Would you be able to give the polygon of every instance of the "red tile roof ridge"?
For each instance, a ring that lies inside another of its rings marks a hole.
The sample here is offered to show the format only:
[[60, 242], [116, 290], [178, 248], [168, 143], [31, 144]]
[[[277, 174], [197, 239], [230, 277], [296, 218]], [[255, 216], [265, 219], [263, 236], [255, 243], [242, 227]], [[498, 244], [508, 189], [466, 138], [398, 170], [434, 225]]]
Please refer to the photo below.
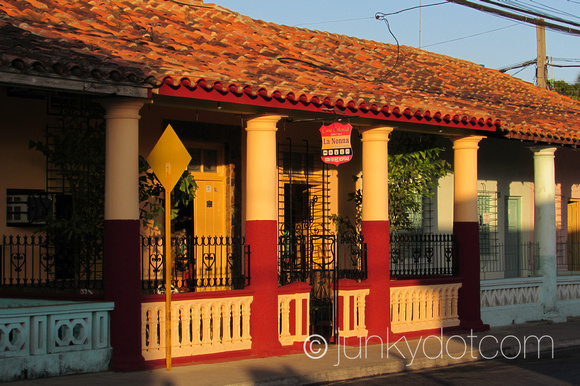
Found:
[[[37, 67], [53, 75], [91, 77], [93, 68], [100, 82], [132, 82], [138, 86], [161, 88], [159, 92], [181, 92], [197, 85], [202, 78], [209, 86], [210, 98], [241, 98], [245, 95], [260, 103], [287, 100], [289, 104], [300, 102], [292, 108], [332, 107], [369, 117], [390, 114], [389, 119], [398, 114], [421, 123], [441, 117], [467, 117], [447, 121], [467, 125], [504, 126], [513, 130], [523, 118], [534, 132], [545, 132], [547, 127], [567, 127], [577, 138], [580, 127], [580, 103], [481, 65], [407, 46], [397, 46], [337, 34], [281, 25], [250, 18], [215, 4], [191, 0], [89, 0], [4, 0], [0, 7], [0, 71], [34, 72]], [[8, 25], [16, 30], [3, 29]]]

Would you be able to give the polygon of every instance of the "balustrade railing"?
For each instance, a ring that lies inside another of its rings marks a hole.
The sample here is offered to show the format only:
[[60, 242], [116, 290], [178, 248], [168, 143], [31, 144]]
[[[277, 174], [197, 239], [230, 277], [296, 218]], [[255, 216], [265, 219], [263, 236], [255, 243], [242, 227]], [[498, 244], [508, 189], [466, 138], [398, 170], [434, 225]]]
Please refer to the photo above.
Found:
[[296, 342], [303, 342], [308, 339], [310, 320], [309, 316], [310, 306], [310, 291], [305, 292], [300, 292], [278, 295], [278, 309], [279, 341], [283, 346], [292, 344]]
[[[227, 297], [203, 299], [174, 300], [171, 307], [172, 355], [176, 357], [187, 357], [195, 355], [210, 354], [238, 350], [246, 350], [251, 348], [250, 323], [250, 308], [253, 298], [249, 296]], [[165, 302], [146, 302], [141, 304], [142, 316], [142, 354], [146, 361], [165, 358], [167, 345], [165, 333], [166, 329]]]
[[114, 307], [113, 302], [75, 302], [3, 298], [0, 303], [0, 382], [15, 381], [27, 378], [32, 379], [50, 376], [59, 376], [76, 373], [106, 371], [109, 365], [112, 351], [109, 337], [110, 313]]
[[[72, 250], [71, 246], [65, 243], [56, 243], [51, 239], [41, 235], [22, 236], [18, 235], [14, 236], [2, 236], [0, 271], [1, 286], [5, 289], [14, 288], [38, 288], [60, 290], [102, 290], [103, 265], [102, 254], [96, 255], [86, 252]], [[93, 249], [95, 251], [102, 250], [98, 247]]]
[[[171, 240], [173, 291], [184, 291], [241, 289], [249, 284], [250, 254], [250, 246], [245, 244], [244, 238], [230, 237], [195, 237], [175, 237]], [[142, 255], [142, 290], [146, 293], [165, 293], [165, 282], [164, 237], [151, 237], [142, 237], [141, 251]]]
[[339, 308], [339, 318], [338, 322], [339, 326], [339, 336], [344, 338], [357, 337], [365, 337], [369, 334], [366, 328], [366, 296], [370, 294], [370, 289], [366, 288], [356, 288], [340, 289], [338, 290]]
[[458, 272], [458, 263], [456, 243], [456, 237], [452, 234], [432, 234], [392, 233], [390, 236], [390, 260], [391, 278], [398, 279], [421, 277], [446, 276], [455, 276]]
[[452, 283], [450, 284], [439, 284], [415, 286], [411, 286], [391, 287], [390, 301], [391, 305], [391, 328], [394, 333], [397, 333], [459, 326], [458, 307], [458, 292], [462, 285], [461, 283]]

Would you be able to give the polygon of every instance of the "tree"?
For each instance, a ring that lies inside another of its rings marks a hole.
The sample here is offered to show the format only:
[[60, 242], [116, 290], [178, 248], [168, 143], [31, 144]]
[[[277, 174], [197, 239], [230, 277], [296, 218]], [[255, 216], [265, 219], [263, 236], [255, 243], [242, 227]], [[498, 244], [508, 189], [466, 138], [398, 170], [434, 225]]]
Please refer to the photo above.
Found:
[[451, 172], [451, 166], [444, 160], [439, 157], [445, 149], [438, 147], [389, 156], [389, 181], [388, 188], [390, 229], [395, 230], [408, 230], [412, 228], [412, 215], [419, 212], [422, 207], [421, 203], [422, 197], [432, 198], [435, 189], [438, 185], [438, 180]]
[[[412, 230], [412, 216], [421, 210], [421, 202], [423, 197], [432, 197], [439, 179], [452, 172], [451, 165], [441, 157], [445, 149], [436, 145], [434, 137], [419, 136], [402, 133], [393, 133], [393, 137], [390, 141], [391, 146], [388, 161], [388, 172], [389, 176], [388, 189], [390, 230]], [[348, 218], [336, 215], [331, 216], [338, 233], [360, 233], [363, 193], [358, 189], [356, 192], [349, 194], [349, 199], [356, 204], [356, 217], [354, 225]]]
[[550, 89], [553, 90], [559, 94], [570, 97], [571, 99], [580, 100], [580, 76], [575, 84], [570, 84], [566, 82], [561, 80], [555, 81], [550, 81], [549, 84]]

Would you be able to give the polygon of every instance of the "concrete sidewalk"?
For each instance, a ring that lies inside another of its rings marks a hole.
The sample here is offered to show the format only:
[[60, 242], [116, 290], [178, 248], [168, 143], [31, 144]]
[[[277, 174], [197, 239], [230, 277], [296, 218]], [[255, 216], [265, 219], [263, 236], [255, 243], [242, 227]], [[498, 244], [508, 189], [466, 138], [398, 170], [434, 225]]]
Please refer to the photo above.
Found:
[[324, 356], [324, 345], [307, 346], [310, 357], [303, 352], [284, 356], [264, 358], [249, 358], [220, 363], [187, 365], [173, 368], [169, 371], [161, 369], [128, 373], [107, 372], [12, 382], [11, 385], [80, 385], [85, 386], [114, 384], [147, 386], [152, 385], [174, 386], [183, 385], [278, 385], [282, 384], [293, 385], [334, 381], [457, 364], [479, 360], [491, 360], [495, 358], [539, 358], [551, 358], [553, 349], [580, 345], [580, 318], [574, 318], [565, 323], [538, 322], [494, 328], [489, 331], [478, 333], [437, 334], [421, 336], [413, 341], [402, 340], [379, 343], [373, 338], [365, 348], [365, 339], [360, 346], [329, 345]]

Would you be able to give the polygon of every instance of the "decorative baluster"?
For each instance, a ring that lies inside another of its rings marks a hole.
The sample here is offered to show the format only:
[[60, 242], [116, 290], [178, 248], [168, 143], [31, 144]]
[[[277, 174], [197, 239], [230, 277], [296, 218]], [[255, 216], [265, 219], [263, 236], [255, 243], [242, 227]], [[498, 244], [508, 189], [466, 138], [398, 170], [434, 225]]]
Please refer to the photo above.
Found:
[[201, 334], [202, 330], [200, 324], [201, 324], [200, 319], [200, 304], [197, 302], [191, 305], [191, 320], [192, 342], [192, 346], [197, 347], [201, 345]]
[[202, 332], [202, 339], [201, 346], [207, 345], [211, 343], [210, 332], [210, 328], [211, 312], [210, 307], [207, 303], [201, 306], [200, 312], [201, 310]]
[[289, 318], [290, 314], [290, 297], [285, 296], [280, 299], [279, 304], [280, 309], [279, 312], [280, 323], [281, 325], [280, 338], [286, 338], [290, 336], [290, 322]]
[[222, 304], [221, 308], [222, 312], [221, 311], [222, 317], [221, 316], [222, 324], [222, 344], [228, 344], [232, 343], [231, 319], [232, 301], [227, 301]]
[[357, 303], [358, 305], [358, 317], [359, 315], [358, 328], [360, 330], [366, 330], [366, 322], [365, 317], [366, 303], [365, 294], [360, 293], [362, 294], [359, 294]]
[[234, 343], [237, 343], [242, 341], [241, 336], [241, 330], [242, 326], [241, 321], [241, 303], [240, 301], [236, 301], [233, 305], [232, 309], [232, 313], [233, 323], [232, 322], [233, 330], [232, 339]]
[[246, 300], [242, 302], [242, 342], [246, 342], [251, 340], [250, 331], [250, 301]]
[[211, 341], [213, 345], [219, 344], [222, 336], [220, 329], [221, 315], [221, 307], [219, 303], [211, 306], [212, 324], [212, 336]]
[[457, 319], [458, 317], [458, 293], [460, 285], [457, 285], [453, 287], [452, 306], [452, 319]]

